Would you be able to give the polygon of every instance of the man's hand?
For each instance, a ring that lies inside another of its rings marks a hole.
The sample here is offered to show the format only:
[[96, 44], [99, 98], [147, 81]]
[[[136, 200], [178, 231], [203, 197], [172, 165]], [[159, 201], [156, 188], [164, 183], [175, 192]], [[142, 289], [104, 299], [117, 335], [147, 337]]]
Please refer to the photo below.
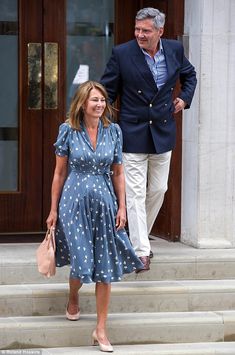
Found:
[[175, 114], [179, 112], [185, 108], [186, 104], [186, 102], [185, 102], [181, 99], [177, 97], [174, 101], [175, 102], [173, 102], [175, 106], [175, 110], [174, 112]]

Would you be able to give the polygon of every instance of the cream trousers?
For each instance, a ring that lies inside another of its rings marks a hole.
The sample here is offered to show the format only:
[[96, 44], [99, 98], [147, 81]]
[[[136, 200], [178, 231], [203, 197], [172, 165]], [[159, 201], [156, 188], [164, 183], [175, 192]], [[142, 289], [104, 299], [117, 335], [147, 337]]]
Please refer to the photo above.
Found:
[[171, 156], [171, 151], [161, 154], [124, 153], [123, 154], [123, 158], [126, 186], [126, 198], [128, 222], [130, 237], [133, 246], [137, 256], [148, 256], [150, 252], [150, 243], [148, 237], [162, 204], [164, 199], [164, 195], [167, 190], [168, 184], [168, 179]]

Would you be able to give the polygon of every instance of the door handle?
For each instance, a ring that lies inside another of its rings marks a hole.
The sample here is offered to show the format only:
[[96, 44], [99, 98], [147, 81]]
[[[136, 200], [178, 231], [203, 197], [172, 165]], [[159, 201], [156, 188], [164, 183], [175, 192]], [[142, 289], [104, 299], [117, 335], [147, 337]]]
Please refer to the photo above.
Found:
[[42, 97], [41, 93], [42, 87], [41, 83], [42, 75], [42, 56], [41, 43], [28, 43], [28, 108], [31, 109], [41, 110], [42, 101]]
[[[43, 94], [44, 109], [58, 109], [58, 43], [46, 42], [44, 44], [44, 54], [43, 52], [44, 64], [43, 70], [44, 76], [44, 96]], [[42, 107], [42, 47], [41, 43], [28, 43], [28, 109], [40, 110]]]
[[44, 44], [44, 109], [57, 109], [58, 107], [58, 43], [46, 42]]

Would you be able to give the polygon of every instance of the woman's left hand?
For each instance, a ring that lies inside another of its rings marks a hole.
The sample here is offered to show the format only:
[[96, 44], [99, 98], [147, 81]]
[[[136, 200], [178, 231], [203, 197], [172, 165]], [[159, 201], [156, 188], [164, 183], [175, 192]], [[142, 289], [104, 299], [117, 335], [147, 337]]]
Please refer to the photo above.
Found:
[[116, 218], [116, 226], [117, 230], [123, 229], [125, 227], [126, 221], [126, 208], [124, 207], [120, 207], [118, 210]]

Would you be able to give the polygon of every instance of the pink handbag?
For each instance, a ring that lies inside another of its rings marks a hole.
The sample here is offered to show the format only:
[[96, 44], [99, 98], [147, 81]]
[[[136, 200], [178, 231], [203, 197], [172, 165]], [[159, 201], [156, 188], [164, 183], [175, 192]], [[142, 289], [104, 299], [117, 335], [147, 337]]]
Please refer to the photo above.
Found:
[[56, 274], [56, 270], [55, 253], [56, 247], [55, 243], [54, 228], [50, 228], [52, 229], [47, 230], [46, 236], [42, 242], [39, 246], [36, 252], [36, 256], [38, 268], [38, 271], [45, 276], [49, 278], [50, 277]]

